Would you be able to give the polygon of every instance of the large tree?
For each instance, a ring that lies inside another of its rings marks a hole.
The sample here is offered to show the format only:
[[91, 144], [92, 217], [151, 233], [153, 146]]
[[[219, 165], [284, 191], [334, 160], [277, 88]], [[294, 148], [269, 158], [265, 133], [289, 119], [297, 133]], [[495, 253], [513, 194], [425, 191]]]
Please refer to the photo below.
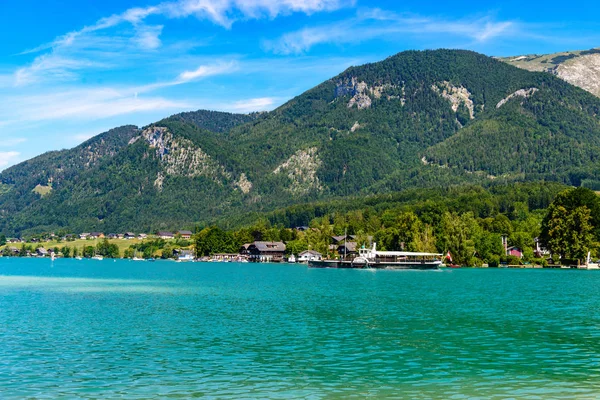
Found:
[[600, 222], [600, 201], [593, 191], [583, 188], [568, 190], [559, 194], [553, 203], [549, 206], [548, 211], [542, 223], [542, 231], [541, 238], [543, 243], [551, 253], [560, 255], [561, 259], [577, 260], [582, 261], [594, 243], [594, 238], [598, 238], [598, 222]]

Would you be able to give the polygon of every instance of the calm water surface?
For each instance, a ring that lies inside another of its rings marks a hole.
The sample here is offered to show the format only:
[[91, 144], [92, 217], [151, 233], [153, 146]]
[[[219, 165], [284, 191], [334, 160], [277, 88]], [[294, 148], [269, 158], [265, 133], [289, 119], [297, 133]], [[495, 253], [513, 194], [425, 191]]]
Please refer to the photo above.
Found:
[[0, 398], [190, 398], [447, 398], [600, 398], [600, 272], [552, 270], [461, 270], [424, 272], [321, 270], [295, 265], [270, 265], [108, 261], [0, 259]]

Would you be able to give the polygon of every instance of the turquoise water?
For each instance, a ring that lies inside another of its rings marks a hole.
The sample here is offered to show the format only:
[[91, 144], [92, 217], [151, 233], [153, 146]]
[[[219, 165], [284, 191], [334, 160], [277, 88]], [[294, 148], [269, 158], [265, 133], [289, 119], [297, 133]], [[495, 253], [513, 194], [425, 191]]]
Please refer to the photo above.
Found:
[[309, 269], [298, 265], [97, 261], [0, 259], [0, 398], [192, 398], [445, 398], [600, 398], [600, 271], [526, 270], [374, 271]]

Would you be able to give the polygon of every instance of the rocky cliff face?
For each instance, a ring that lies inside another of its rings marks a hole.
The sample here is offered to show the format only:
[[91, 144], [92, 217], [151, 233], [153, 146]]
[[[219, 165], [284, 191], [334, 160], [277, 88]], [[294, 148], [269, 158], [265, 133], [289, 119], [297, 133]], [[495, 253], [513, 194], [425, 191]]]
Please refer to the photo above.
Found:
[[544, 55], [531, 55], [503, 58], [501, 60], [517, 67], [531, 71], [548, 72], [557, 76], [572, 84], [600, 97], [600, 48], [590, 50], [567, 52]]
[[[355, 77], [350, 78], [352, 79], [337, 81], [335, 93], [336, 97], [352, 96], [347, 105], [349, 109], [355, 106], [359, 109], [363, 109], [370, 108], [373, 100], [379, 99], [385, 96], [389, 100], [397, 99], [399, 96], [385, 95], [386, 91], [397, 88], [397, 85], [386, 84], [369, 86], [365, 81], [360, 81]], [[401, 105], [405, 105], [405, 98], [402, 96]]]

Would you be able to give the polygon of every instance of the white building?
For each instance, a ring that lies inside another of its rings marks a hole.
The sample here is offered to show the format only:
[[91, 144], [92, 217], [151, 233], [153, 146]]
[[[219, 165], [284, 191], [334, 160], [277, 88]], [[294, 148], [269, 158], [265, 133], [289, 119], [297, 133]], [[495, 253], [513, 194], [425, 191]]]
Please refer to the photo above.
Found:
[[312, 261], [321, 261], [322, 259], [322, 254], [318, 252], [311, 250], [307, 250], [300, 253], [297, 259], [298, 262], [302, 263]]

